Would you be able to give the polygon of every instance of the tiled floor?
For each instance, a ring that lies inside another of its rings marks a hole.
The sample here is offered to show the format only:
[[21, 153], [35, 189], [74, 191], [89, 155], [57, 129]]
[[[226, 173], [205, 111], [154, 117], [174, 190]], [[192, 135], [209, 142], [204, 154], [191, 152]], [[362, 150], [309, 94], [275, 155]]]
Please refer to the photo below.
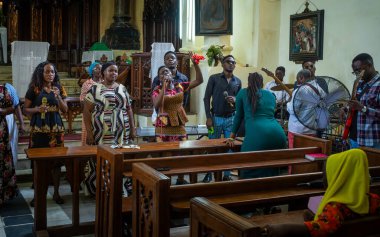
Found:
[[[4, 207], [0, 208], [0, 215], [1, 219], [0, 224], [0, 237], [33, 237], [32, 229], [33, 225], [34, 209], [29, 204], [33, 197], [34, 191], [31, 187], [31, 182], [24, 183], [18, 183], [21, 195], [15, 199], [7, 202]], [[70, 186], [66, 180], [62, 177], [60, 189], [60, 196], [64, 199], [65, 203], [61, 205], [56, 204], [52, 199], [53, 191], [53, 187], [49, 186], [47, 197], [47, 225], [51, 226], [69, 224], [71, 223], [72, 204]], [[80, 214], [81, 222], [94, 221], [95, 219], [95, 197], [86, 196], [82, 190], [80, 193]], [[200, 181], [204, 178], [204, 174], [200, 174], [198, 178]], [[176, 177], [172, 177], [173, 185], [176, 181]], [[95, 235], [86, 235], [86, 237], [91, 237]], [[231, 176], [236, 180], [236, 176]], [[188, 180], [188, 176], [184, 178]]]
[[[0, 223], [0, 237], [33, 237], [32, 230], [33, 224], [34, 208], [30, 207], [29, 202], [33, 199], [34, 192], [31, 188], [31, 182], [26, 183], [19, 183], [20, 192], [22, 196], [9, 201], [5, 204], [9, 207], [0, 209], [1, 220]], [[65, 202], [64, 204], [60, 205], [56, 204], [52, 199], [53, 187], [49, 187], [47, 198], [47, 225], [50, 226], [67, 224], [71, 223], [71, 198], [70, 185], [64, 180], [62, 180], [60, 188], [60, 193]], [[85, 196], [83, 192], [80, 193], [80, 208], [81, 222], [91, 221], [95, 221], [95, 198]], [[86, 235], [88, 237], [95, 235]]]

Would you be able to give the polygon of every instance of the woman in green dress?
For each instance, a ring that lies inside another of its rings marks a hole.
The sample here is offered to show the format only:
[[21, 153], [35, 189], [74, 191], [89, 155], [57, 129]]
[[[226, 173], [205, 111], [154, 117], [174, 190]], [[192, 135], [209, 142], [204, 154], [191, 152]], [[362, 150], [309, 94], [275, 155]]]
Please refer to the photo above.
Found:
[[[248, 87], [240, 90], [236, 97], [236, 114], [234, 118], [232, 133], [227, 141], [229, 146], [233, 146], [233, 142], [240, 125], [244, 117], [245, 129], [246, 129], [244, 141], [241, 148], [241, 151], [249, 151], [266, 150], [287, 148], [286, 137], [283, 129], [274, 117], [276, 102], [275, 96], [269, 91], [262, 89], [263, 85], [263, 78], [260, 74], [255, 72], [248, 75]], [[238, 173], [240, 178], [252, 178], [272, 176], [279, 174], [279, 168], [261, 168], [263, 169], [247, 170], [242, 170]]]

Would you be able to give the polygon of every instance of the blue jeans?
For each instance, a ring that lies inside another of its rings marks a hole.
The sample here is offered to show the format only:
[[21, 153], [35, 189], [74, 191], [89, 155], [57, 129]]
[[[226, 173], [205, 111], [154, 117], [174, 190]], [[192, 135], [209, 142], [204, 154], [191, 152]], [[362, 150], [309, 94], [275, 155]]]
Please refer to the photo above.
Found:
[[[222, 137], [222, 133], [224, 136], [224, 138], [229, 138], [232, 131], [233, 123], [234, 116], [229, 117], [225, 118], [223, 117], [213, 116], [213, 122], [214, 132], [213, 134], [209, 134], [209, 139], [217, 139]], [[231, 175], [231, 171], [224, 171], [224, 176], [228, 177]], [[227, 151], [230, 153], [233, 151], [231, 150]]]
[[209, 135], [209, 139], [217, 139], [222, 137], [222, 133], [226, 139], [227, 138], [230, 136], [230, 135], [232, 131], [233, 123], [234, 116], [229, 117], [225, 118], [223, 117], [213, 116], [213, 123], [214, 133]]

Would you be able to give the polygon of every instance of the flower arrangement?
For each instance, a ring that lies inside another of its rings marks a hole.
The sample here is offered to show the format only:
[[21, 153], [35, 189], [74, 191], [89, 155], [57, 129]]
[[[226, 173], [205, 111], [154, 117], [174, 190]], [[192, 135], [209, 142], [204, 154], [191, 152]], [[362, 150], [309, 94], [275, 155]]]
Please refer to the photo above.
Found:
[[193, 54], [192, 57], [193, 58], [195, 63], [198, 64], [199, 64], [200, 61], [205, 59], [203, 55]]
[[221, 61], [223, 57], [223, 55], [222, 50], [224, 46], [215, 45], [211, 45], [208, 49], [206, 53], [206, 55], [208, 58], [208, 65], [211, 66], [212, 66], [212, 62], [214, 61], [214, 66], [217, 66], [220, 60]]

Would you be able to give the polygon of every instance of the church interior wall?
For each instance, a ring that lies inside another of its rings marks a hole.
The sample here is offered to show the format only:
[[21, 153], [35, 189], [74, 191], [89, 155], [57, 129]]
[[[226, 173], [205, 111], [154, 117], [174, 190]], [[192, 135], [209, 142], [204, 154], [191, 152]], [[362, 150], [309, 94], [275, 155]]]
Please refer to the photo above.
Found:
[[[233, 49], [231, 53], [235, 56], [238, 63], [235, 73], [243, 82], [243, 88], [247, 85], [248, 72], [259, 71], [261, 67], [265, 67], [273, 71], [279, 65], [286, 67], [286, 75], [284, 79], [285, 83], [294, 83], [297, 72], [301, 69], [301, 65], [289, 60], [289, 37], [290, 15], [302, 12], [304, 8], [304, 0], [233, 0], [233, 35], [229, 38], [230, 45]], [[323, 59], [316, 62], [316, 74], [334, 77], [341, 81], [351, 90], [353, 82], [351, 63], [352, 58], [359, 53], [366, 52], [373, 56], [376, 68], [380, 68], [380, 45], [378, 41], [380, 34], [380, 29], [377, 25], [380, 20], [379, 8], [380, 10], [380, 0], [337, 0], [333, 1], [327, 0], [312, 1], [318, 8], [325, 10], [324, 24], [323, 51]], [[184, 33], [186, 24], [182, 24], [183, 46], [184, 51], [190, 50], [204, 54], [207, 49], [207, 41], [204, 36], [195, 36], [192, 41], [188, 41]], [[140, 31], [140, 42], [143, 42], [143, 21], [142, 21], [144, 1], [134, 1], [131, 12], [131, 23]], [[106, 0], [101, 0], [101, 14], [100, 31], [101, 37], [112, 22], [113, 5]], [[200, 113], [198, 117], [202, 118], [203, 104], [203, 94], [198, 92], [192, 98], [192, 112]], [[221, 72], [221, 67], [210, 69], [204, 61], [201, 69], [205, 72], [205, 85], [211, 72]], [[273, 80], [269, 77], [264, 76], [264, 83]], [[312, 3], [309, 7], [313, 12], [316, 8]], [[198, 123], [204, 123], [201, 118]], [[182, 15], [186, 20], [186, 14]], [[202, 85], [199, 90], [203, 89]]]
[[[363, 1], [355, 0], [337, 0], [333, 1], [325, 0], [313, 1], [318, 8], [325, 10], [324, 25], [324, 36], [323, 59], [316, 62], [316, 75], [326, 75], [336, 78], [344, 83], [351, 92], [354, 79], [352, 74], [351, 61], [357, 54], [365, 52], [370, 54], [374, 58], [375, 68], [380, 69], [380, 45], [378, 42], [380, 35], [380, 28], [377, 26], [380, 21], [380, 15], [378, 9], [380, 9], [380, 1], [374, 0], [367, 0]], [[289, 35], [290, 15], [295, 14], [297, 10], [301, 5], [303, 1], [295, 0], [281, 1], [281, 21], [280, 30], [281, 39], [279, 43], [279, 54], [278, 63], [286, 67], [287, 73], [286, 79], [290, 82], [294, 82], [296, 73], [302, 67], [288, 60], [289, 44]], [[315, 10], [312, 5], [308, 8]]]

